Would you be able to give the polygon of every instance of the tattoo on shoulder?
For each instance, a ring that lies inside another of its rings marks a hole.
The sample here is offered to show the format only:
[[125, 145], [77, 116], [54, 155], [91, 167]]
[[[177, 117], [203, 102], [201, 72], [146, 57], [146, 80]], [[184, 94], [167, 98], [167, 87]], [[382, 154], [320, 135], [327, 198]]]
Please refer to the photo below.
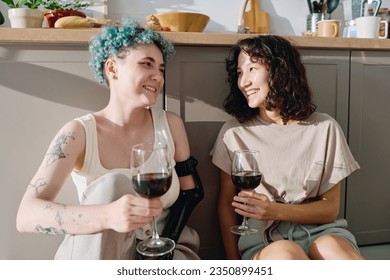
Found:
[[50, 235], [67, 234], [66, 230], [54, 228], [52, 227], [48, 227], [46, 228], [40, 225], [37, 225], [35, 228], [34, 232], [39, 233]]
[[34, 189], [34, 190], [36, 197], [39, 193], [39, 189], [48, 185], [48, 183], [43, 179], [45, 178], [38, 178], [34, 183], [30, 183], [29, 186]]
[[71, 140], [75, 140], [74, 133], [75, 132], [62, 132], [53, 142], [53, 144], [49, 150], [48, 149], [46, 160], [46, 166], [48, 166], [55, 162], [55, 161], [60, 159], [62, 158], [66, 158], [66, 156], [63, 151], [62, 147], [64, 146], [62, 145], [68, 144], [69, 139]]

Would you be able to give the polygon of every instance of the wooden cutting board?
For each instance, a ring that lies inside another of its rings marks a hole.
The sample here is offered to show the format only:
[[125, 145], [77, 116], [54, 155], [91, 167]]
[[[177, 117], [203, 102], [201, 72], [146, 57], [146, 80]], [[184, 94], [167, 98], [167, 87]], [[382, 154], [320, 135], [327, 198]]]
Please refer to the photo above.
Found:
[[261, 10], [259, 6], [259, 0], [251, 0], [249, 1], [250, 5], [250, 9], [244, 13], [244, 26], [249, 27], [250, 31], [250, 33], [258, 33], [269, 34], [270, 32], [270, 25], [269, 14]]

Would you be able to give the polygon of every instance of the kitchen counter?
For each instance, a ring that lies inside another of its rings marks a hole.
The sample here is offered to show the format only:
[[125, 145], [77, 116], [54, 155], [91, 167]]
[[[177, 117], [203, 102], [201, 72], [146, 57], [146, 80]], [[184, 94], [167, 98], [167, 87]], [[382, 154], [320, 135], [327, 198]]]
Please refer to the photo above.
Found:
[[[0, 28], [0, 44], [13, 44], [17, 43], [26, 44], [61, 44], [86, 45], [89, 41], [92, 35], [101, 31], [97, 28], [78, 29], [30, 28], [23, 29], [13, 28]], [[369, 39], [347, 38], [332, 38], [314, 37], [292, 36], [282, 36], [292, 41], [300, 48], [317, 49], [337, 49], [360, 50], [390, 50], [390, 39]], [[255, 35], [252, 34], [216, 33], [169, 32], [162, 32], [166, 38], [172, 41], [175, 45], [198, 46], [228, 46], [234, 44], [237, 40]]]

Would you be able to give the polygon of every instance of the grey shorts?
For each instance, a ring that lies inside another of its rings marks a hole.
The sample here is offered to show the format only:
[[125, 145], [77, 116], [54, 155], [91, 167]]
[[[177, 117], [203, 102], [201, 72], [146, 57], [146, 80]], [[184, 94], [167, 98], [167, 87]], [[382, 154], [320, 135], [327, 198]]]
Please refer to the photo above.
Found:
[[[339, 236], [346, 239], [359, 253], [359, 249], [357, 245], [356, 240], [352, 233], [347, 230], [347, 221], [344, 219], [338, 219], [331, 223], [319, 225], [303, 225], [286, 222], [281, 222], [276, 229], [283, 237], [284, 239], [293, 241], [302, 247], [307, 254], [309, 249], [315, 240], [324, 235], [330, 234]], [[263, 241], [262, 233], [260, 231], [254, 234], [241, 236], [239, 240], [238, 246], [242, 260], [251, 260], [259, 251], [263, 249], [266, 245]], [[249, 219], [250, 226], [261, 229], [261, 222], [253, 219]]]

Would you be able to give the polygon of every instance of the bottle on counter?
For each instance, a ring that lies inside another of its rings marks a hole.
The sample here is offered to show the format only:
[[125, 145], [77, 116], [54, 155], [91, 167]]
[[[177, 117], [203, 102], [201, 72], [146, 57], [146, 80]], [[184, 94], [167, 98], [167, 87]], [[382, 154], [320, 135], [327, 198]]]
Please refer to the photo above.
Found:
[[345, 21], [345, 26], [343, 30], [343, 37], [348, 38], [356, 38], [357, 36], [356, 28], [354, 20], [347, 20], [349, 21]]

